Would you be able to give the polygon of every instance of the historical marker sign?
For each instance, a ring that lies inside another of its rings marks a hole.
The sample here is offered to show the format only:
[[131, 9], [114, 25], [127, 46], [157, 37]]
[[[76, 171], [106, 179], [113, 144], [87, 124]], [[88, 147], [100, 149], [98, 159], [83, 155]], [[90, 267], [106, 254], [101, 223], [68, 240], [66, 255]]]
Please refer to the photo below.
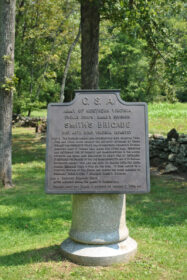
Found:
[[121, 100], [119, 95], [119, 91], [92, 91], [77, 91], [75, 99], [70, 103], [64, 103], [50, 104], [48, 108], [47, 150], [46, 163], [46, 192], [55, 194], [68, 193], [143, 193], [149, 191], [149, 166], [147, 116], [147, 105], [144, 103], [127, 103]]

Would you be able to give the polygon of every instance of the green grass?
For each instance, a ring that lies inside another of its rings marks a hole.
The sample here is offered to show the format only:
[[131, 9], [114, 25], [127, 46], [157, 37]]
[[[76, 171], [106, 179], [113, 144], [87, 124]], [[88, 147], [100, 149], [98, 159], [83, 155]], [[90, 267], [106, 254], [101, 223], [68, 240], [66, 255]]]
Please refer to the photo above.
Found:
[[[154, 133], [165, 135], [173, 128], [175, 128], [179, 133], [183, 133], [187, 134], [187, 103], [177, 103], [173, 104], [165, 103], [154, 103], [148, 105], [149, 127], [149, 133], [153, 134]], [[32, 117], [46, 117], [47, 113], [46, 109], [42, 109], [38, 111], [33, 111], [31, 114]]]
[[156, 133], [164, 135], [168, 132], [173, 128], [175, 128], [179, 133], [183, 133], [187, 134], [187, 103], [177, 103], [173, 104], [163, 103], [154, 103], [148, 105], [149, 123], [149, 132], [152, 133]]
[[142, 195], [127, 195], [127, 224], [131, 235], [138, 243], [138, 251], [136, 257], [128, 264], [120, 264], [109, 267], [87, 267], [76, 265], [60, 257], [59, 245], [68, 235], [71, 223], [71, 195], [45, 195], [44, 190], [45, 145], [35, 133], [33, 128], [15, 128], [13, 142], [13, 176], [15, 188], [7, 190], [0, 190], [0, 280], [36, 280], [43, 279], [58, 280], [63, 279], [74, 280], [97, 279], [116, 280], [133, 279], [146, 280], [166, 279], [170, 280], [187, 279], [187, 248], [186, 244], [187, 234], [186, 204], [187, 198], [187, 183], [183, 181], [172, 180], [167, 177], [151, 177], [151, 193]]
[[[35, 110], [31, 112], [31, 117], [46, 117], [47, 115], [47, 110], [45, 109], [41, 109], [39, 110]], [[27, 114], [27, 112], [23, 113], [24, 116], [28, 115]]]

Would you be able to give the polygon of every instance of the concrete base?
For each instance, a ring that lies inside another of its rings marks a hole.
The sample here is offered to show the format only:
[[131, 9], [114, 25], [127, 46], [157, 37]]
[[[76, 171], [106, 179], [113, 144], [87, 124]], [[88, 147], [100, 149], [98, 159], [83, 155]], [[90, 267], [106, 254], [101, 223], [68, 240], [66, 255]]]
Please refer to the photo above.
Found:
[[132, 258], [133, 258], [136, 253], [137, 249], [137, 245], [136, 241], [129, 237], [127, 239], [118, 243], [102, 245], [88, 245], [75, 242], [69, 238], [64, 241], [61, 245], [61, 251], [64, 257], [65, 257], [76, 263], [83, 265], [92, 266], [106, 266], [117, 263], [126, 263]]

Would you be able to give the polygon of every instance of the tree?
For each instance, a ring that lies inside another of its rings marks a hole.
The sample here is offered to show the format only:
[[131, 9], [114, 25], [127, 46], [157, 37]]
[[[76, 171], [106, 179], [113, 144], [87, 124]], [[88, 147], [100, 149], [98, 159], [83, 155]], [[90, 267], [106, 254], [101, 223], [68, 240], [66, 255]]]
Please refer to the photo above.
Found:
[[1, 41], [0, 50], [0, 179], [4, 187], [12, 187], [12, 172], [11, 147], [12, 125], [12, 102], [14, 86], [15, 77], [14, 76], [14, 52], [15, 30], [15, 0], [8, 1], [6, 0], [0, 0], [0, 43]]
[[185, 59], [184, 38], [185, 34], [184, 11], [184, 2], [179, 0], [175, 1], [162, 0], [150, 1], [115, 1], [115, 5], [111, 5], [111, 2], [105, 1], [102, 10], [102, 16], [101, 29], [105, 34], [101, 34], [102, 48], [105, 52], [100, 57], [100, 84], [101, 88], [121, 88], [121, 97], [128, 101], [145, 101], [149, 102], [157, 100], [164, 100], [172, 102], [176, 102], [176, 94], [181, 97], [184, 96], [185, 82], [184, 72]]
[[[127, 101], [145, 101], [150, 102], [157, 99], [170, 100], [175, 100], [175, 93], [184, 100], [185, 96], [185, 33], [186, 25], [185, 20], [184, 5], [182, 0], [163, 0], [149, 1], [131, 0], [127, 1], [115, 0], [38, 0], [34, 1], [26, 0], [17, 0], [16, 27], [15, 68], [15, 72], [18, 79], [14, 96], [14, 112], [18, 114], [25, 112], [31, 113], [33, 109], [45, 108], [49, 102], [58, 102], [61, 93], [61, 101], [68, 102], [72, 100], [74, 89], [80, 88], [81, 70], [81, 51], [82, 53], [82, 88], [97, 88], [99, 83], [99, 88], [121, 88], [121, 96]], [[80, 3], [83, 29], [82, 42], [82, 51], [79, 44], [74, 45], [77, 35], [79, 35], [78, 28], [80, 20]], [[98, 68], [99, 36], [100, 40], [99, 62], [100, 78]], [[103, 26], [106, 30], [103, 36]], [[99, 33], [99, 22], [101, 32]]]
[[[80, 20], [79, 3], [75, 0], [55, 0], [57, 1], [49, 0], [34, 1], [26, 0], [17, 0], [16, 31], [16, 38], [15, 57], [16, 63], [15, 71], [18, 78], [17, 91], [14, 100], [14, 111], [17, 115], [26, 111], [30, 115], [33, 109], [39, 109], [42, 107], [46, 107], [49, 102], [57, 102], [60, 96], [59, 96], [62, 80], [63, 73], [65, 72], [64, 67], [69, 49], [76, 37]], [[74, 53], [77, 53], [77, 45], [74, 52], [71, 56], [71, 64], [73, 64], [75, 59]]]
[[82, 34], [81, 49], [81, 81], [82, 89], [98, 89], [99, 77], [98, 63], [99, 43], [99, 34], [100, 12], [100, 5], [98, 0], [89, 1], [85, 0], [81, 0], [81, 30]]
[[65, 95], [64, 97], [64, 95], [66, 80], [70, 64], [71, 55], [74, 48], [79, 39], [81, 32], [81, 25], [80, 23], [79, 28], [77, 35], [75, 39], [71, 45], [69, 49], [65, 65], [64, 73], [63, 75], [61, 88], [60, 97], [60, 101], [63, 102], [64, 100]]

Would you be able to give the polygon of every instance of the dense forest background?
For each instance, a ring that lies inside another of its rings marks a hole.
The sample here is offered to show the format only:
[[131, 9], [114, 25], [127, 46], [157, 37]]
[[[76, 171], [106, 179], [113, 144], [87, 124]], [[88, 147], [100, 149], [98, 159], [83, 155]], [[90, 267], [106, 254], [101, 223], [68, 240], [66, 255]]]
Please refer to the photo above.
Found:
[[[185, 67], [187, 60], [185, 54], [187, 37], [186, 33], [187, 27], [185, 9], [187, 5], [182, 0], [130, 1], [108, 1], [102, 0], [101, 11], [100, 34], [99, 69], [100, 76], [99, 83], [100, 89], [120, 89], [122, 98], [126, 101], [139, 101], [154, 102], [161, 101], [174, 102], [178, 101], [187, 102], [187, 94], [185, 87], [187, 80], [185, 73]], [[15, 88], [14, 97], [14, 113], [19, 114], [26, 112], [29, 116], [33, 109], [46, 108], [49, 102], [59, 102], [63, 83], [67, 70], [67, 59], [71, 57], [65, 87], [64, 101], [70, 101], [73, 97], [74, 90], [81, 88], [81, 53], [79, 32], [80, 20], [80, 3], [76, 0], [17, 0], [16, 15], [15, 69], [15, 77], [6, 85]]]

